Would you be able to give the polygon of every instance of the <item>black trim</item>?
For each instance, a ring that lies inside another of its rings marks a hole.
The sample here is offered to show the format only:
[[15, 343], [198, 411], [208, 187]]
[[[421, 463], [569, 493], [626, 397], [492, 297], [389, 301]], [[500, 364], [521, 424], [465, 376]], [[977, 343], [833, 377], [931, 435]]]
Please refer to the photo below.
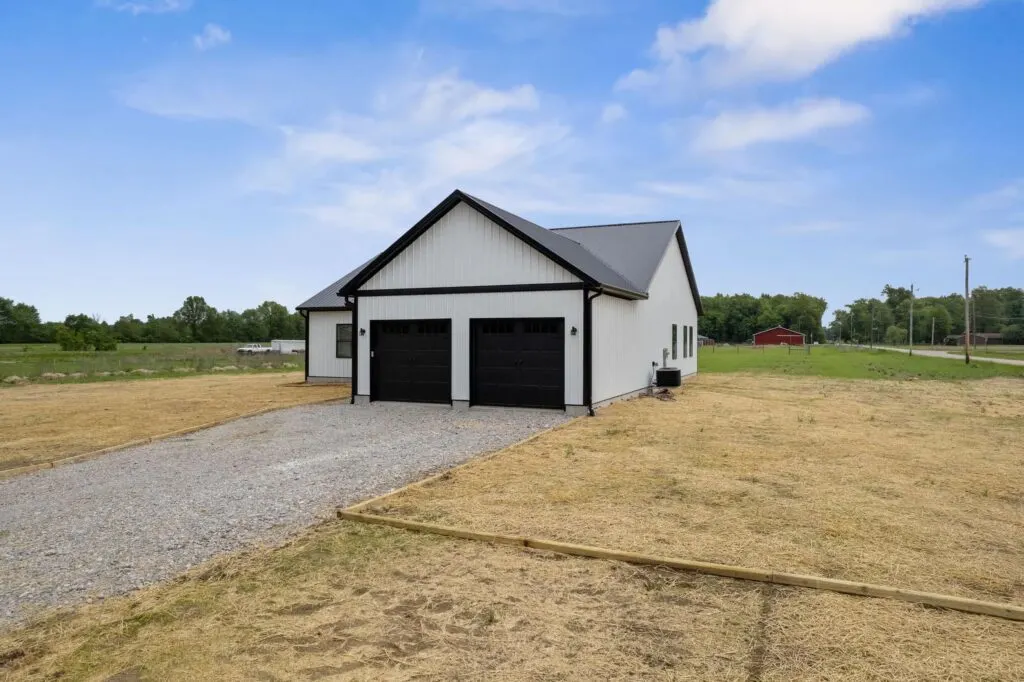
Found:
[[348, 311], [352, 310], [352, 306], [344, 306], [340, 307], [299, 307], [295, 309], [301, 313], [302, 311], [322, 312], [329, 312]]
[[308, 312], [303, 309], [298, 309], [299, 314], [305, 319], [305, 341], [304, 364], [304, 379], [307, 383], [310, 377], [309, 372], [310, 339], [310, 322]]
[[[336, 359], [352, 359], [352, 353], [353, 345], [356, 341], [355, 326], [351, 321], [348, 323], [336, 323], [335, 326], [336, 329], [335, 342]], [[339, 329], [346, 326], [349, 327], [349, 337], [348, 342], [350, 345], [348, 356], [340, 355], [338, 349], [338, 344], [344, 341], [339, 338]]]
[[598, 289], [595, 296], [590, 296], [590, 289], [585, 289], [583, 293], [584, 298], [583, 305], [583, 344], [583, 402], [590, 416], [594, 416], [592, 394], [593, 345], [592, 314], [592, 301], [604, 293]]
[[574, 283], [532, 284], [512, 285], [490, 285], [412, 288], [404, 288], [365, 290], [359, 292], [360, 297], [381, 296], [439, 295], [448, 294], [466, 294], [551, 291], [580, 290], [586, 286], [581, 282]]
[[472, 197], [459, 190], [455, 190], [389, 247], [375, 258], [355, 277], [338, 290], [339, 295], [348, 295], [355, 292], [403, 250], [431, 227], [460, 202], [464, 202], [488, 218], [513, 235], [587, 283], [597, 285], [597, 281], [560, 256], [525, 234], [505, 220], [482, 205]]
[[358, 311], [358, 297], [352, 297], [352, 314], [353, 334], [354, 342], [351, 363], [352, 363], [351, 380], [351, 404], [355, 404], [358, 393], [358, 387], [359, 365], [358, 361], [359, 353], [358, 351], [360, 342]]
[[683, 258], [686, 272], [692, 296], [695, 302], [696, 312], [698, 316], [702, 316], [704, 312], [690, 258], [681, 225], [677, 229], [675, 234], [677, 243]]

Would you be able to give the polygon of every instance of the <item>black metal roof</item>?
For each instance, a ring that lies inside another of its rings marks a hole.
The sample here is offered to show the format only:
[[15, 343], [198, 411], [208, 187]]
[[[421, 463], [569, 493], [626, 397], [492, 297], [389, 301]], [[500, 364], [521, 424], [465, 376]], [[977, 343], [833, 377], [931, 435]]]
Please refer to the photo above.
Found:
[[634, 283], [643, 291], [648, 292], [654, 276], [670, 241], [675, 238], [679, 247], [698, 314], [703, 314], [700, 296], [679, 220], [669, 220], [553, 228], [551, 231], [576, 241]]
[[351, 295], [398, 254], [460, 202], [466, 203], [567, 269], [586, 283], [603, 289], [611, 295], [633, 299], [646, 298], [651, 281], [667, 246], [674, 235], [679, 245], [698, 313], [702, 312], [699, 296], [679, 220], [586, 226], [550, 230], [460, 190], [456, 190], [444, 200], [386, 250], [302, 304], [299, 309], [335, 309], [344, 307], [344, 296]]
[[344, 286], [367, 266], [372, 261], [367, 261], [321, 291], [303, 303], [296, 307], [296, 310], [328, 310], [351, 309], [350, 305], [346, 304], [345, 300], [339, 293], [340, 289]]

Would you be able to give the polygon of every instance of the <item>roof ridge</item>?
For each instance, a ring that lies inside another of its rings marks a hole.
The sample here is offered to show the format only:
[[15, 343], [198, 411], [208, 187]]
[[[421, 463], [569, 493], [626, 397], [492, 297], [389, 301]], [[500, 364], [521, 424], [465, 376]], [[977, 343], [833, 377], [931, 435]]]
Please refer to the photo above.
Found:
[[556, 231], [576, 229], [582, 229], [602, 227], [610, 227], [632, 225], [637, 225], [654, 224], [680, 222], [678, 219], [666, 219], [662, 220], [635, 221], [615, 223], [587, 225], [566, 226], [553, 228], [547, 228], [551, 231]]

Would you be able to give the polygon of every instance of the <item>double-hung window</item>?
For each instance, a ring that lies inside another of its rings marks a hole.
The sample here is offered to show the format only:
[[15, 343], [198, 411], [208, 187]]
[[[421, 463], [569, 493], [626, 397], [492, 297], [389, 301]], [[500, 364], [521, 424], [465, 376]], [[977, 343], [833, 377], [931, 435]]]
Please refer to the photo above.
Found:
[[348, 359], [352, 358], [352, 348], [353, 326], [350, 322], [346, 324], [336, 324], [336, 358], [343, 358]]

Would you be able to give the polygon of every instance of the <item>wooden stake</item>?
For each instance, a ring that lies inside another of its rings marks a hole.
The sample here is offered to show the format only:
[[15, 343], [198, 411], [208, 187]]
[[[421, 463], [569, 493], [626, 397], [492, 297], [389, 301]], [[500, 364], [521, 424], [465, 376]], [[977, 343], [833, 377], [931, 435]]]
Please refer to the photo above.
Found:
[[1024, 622], [1024, 606], [982, 601], [960, 597], [814, 576], [766, 571], [761, 569], [654, 556], [554, 541], [474, 531], [338, 509], [337, 515], [340, 519], [458, 538], [524, 547], [570, 555], [625, 562], [631, 564], [661, 566], [729, 578], [835, 592], [859, 596], [890, 599]]

